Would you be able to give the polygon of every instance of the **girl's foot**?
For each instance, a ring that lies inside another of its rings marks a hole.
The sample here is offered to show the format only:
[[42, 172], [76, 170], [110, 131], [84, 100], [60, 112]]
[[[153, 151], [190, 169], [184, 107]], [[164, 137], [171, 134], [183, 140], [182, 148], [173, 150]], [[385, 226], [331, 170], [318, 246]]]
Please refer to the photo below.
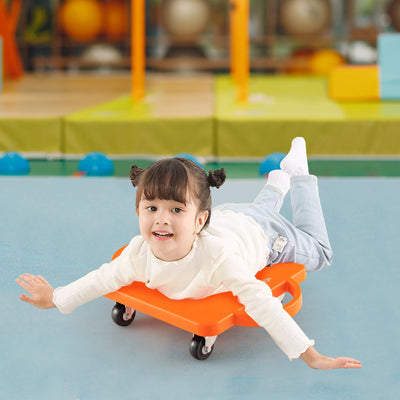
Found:
[[290, 151], [281, 162], [280, 165], [281, 169], [287, 173], [292, 177], [294, 176], [309, 175], [308, 163], [307, 161], [306, 144], [305, 139], [301, 137], [297, 137], [292, 140]]
[[267, 181], [267, 185], [269, 185], [273, 186], [278, 189], [282, 192], [283, 196], [285, 196], [290, 188], [290, 177], [287, 173], [282, 170], [272, 170], [268, 175]]

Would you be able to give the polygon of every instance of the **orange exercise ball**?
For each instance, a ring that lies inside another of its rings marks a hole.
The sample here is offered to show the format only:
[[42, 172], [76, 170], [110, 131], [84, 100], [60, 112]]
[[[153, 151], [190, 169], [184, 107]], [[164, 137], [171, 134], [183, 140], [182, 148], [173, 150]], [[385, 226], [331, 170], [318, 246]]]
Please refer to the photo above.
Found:
[[284, 72], [291, 74], [310, 74], [310, 60], [315, 52], [315, 50], [311, 48], [300, 48], [293, 51], [288, 61], [288, 65]]
[[60, 22], [63, 32], [72, 39], [81, 42], [88, 42], [96, 38], [101, 32], [103, 28], [104, 18], [103, 8], [100, 2], [95, 0], [66, 0], [62, 5], [60, 9]]
[[344, 64], [346, 61], [342, 55], [338, 52], [332, 49], [323, 49], [318, 51], [317, 51], [311, 56], [310, 61], [310, 72], [315, 75], [327, 76], [331, 71], [331, 70], [337, 66]]
[[112, 40], [118, 40], [124, 38], [128, 34], [129, 28], [129, 15], [128, 2], [121, 0], [111, 0], [104, 3], [104, 33], [106, 37]]

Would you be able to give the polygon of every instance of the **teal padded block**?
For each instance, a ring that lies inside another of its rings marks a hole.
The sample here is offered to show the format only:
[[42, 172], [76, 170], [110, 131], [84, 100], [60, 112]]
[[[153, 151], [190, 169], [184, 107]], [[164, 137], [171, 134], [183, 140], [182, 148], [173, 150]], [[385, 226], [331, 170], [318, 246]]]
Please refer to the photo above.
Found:
[[380, 93], [380, 98], [384, 100], [400, 100], [400, 33], [386, 33], [378, 35], [378, 61], [379, 71]]

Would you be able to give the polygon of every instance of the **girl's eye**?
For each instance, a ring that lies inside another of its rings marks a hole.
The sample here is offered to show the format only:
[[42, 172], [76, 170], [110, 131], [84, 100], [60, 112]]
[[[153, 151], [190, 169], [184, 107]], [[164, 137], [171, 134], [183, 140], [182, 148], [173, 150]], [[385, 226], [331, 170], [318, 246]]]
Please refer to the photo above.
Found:
[[175, 213], [179, 213], [183, 211], [181, 208], [176, 207], [172, 209], [172, 212]]
[[154, 206], [148, 206], [146, 209], [149, 211], [154, 212], [158, 209]]

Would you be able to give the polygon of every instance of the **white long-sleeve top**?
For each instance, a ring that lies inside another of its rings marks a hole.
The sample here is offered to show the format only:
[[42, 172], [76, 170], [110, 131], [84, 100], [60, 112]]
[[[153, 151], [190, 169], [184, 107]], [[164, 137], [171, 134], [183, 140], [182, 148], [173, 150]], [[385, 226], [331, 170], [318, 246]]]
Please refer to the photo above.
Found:
[[52, 301], [62, 313], [69, 313], [82, 304], [114, 291], [135, 281], [144, 282], [147, 287], [158, 290], [169, 298], [176, 299], [192, 298], [198, 299], [225, 291], [231, 291], [245, 307], [246, 312], [261, 326], [265, 328], [277, 344], [291, 360], [296, 358], [310, 346], [314, 344], [284, 309], [279, 299], [273, 297], [269, 286], [255, 278], [255, 274], [265, 266], [266, 259], [270, 251], [268, 238], [260, 227], [251, 217], [231, 211], [213, 211], [210, 223], [197, 237], [190, 252], [183, 258], [176, 261], [168, 262], [157, 259], [152, 252], [150, 246], [140, 235], [133, 238], [119, 257], [66, 286], [55, 289]]

